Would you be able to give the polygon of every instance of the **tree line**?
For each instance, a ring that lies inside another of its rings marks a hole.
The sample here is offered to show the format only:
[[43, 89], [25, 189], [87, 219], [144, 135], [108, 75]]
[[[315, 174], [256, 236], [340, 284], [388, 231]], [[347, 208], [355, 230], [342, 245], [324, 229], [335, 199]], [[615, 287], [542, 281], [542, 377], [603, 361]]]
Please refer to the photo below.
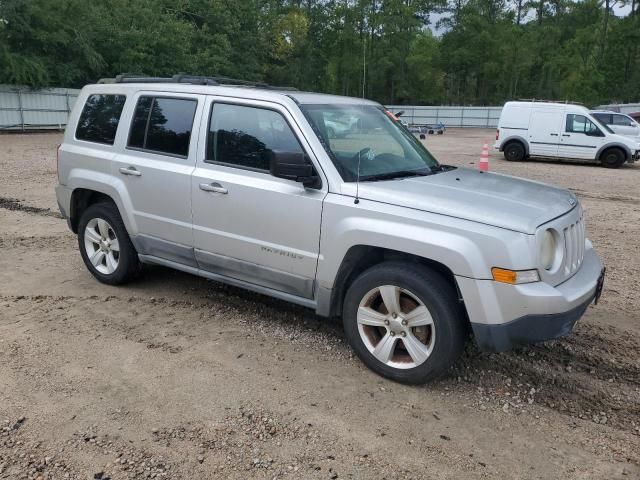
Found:
[[491, 105], [518, 98], [569, 100], [591, 104], [640, 101], [640, 0], [170, 0], [0, 0], [0, 83], [39, 86], [77, 87], [124, 72], [158, 76], [186, 73], [198, 75], [223, 75], [316, 91], [371, 98], [387, 104]]

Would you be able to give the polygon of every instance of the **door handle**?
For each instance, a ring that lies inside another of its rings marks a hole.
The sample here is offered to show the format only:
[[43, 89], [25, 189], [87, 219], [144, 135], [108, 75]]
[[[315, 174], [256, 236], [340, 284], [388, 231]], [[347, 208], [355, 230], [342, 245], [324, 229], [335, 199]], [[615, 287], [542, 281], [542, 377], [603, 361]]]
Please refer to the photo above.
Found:
[[563, 137], [570, 137], [570, 135], [568, 134], [562, 134]]
[[228, 190], [220, 185], [220, 184], [216, 182], [212, 182], [211, 184], [203, 183], [199, 184], [199, 188], [204, 191], [209, 192], [224, 194], [228, 194]]
[[124, 175], [139, 176], [143, 174], [134, 167], [130, 166], [131, 167], [123, 167], [119, 168], [119, 172]]
[[558, 134], [556, 133], [550, 133], [551, 136], [558, 136]]

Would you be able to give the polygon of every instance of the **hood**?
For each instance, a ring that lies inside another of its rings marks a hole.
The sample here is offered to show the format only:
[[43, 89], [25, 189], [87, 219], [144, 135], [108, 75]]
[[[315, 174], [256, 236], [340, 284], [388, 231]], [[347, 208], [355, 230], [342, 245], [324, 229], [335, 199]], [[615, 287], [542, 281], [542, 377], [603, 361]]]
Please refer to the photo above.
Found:
[[370, 182], [362, 182], [359, 186], [359, 198], [382, 202], [463, 219], [529, 234], [534, 234], [537, 227], [572, 210], [578, 202], [576, 198], [571, 192], [544, 184], [500, 174], [485, 173], [465, 168], [458, 168], [453, 170], [422, 177], [411, 177], [386, 181]]

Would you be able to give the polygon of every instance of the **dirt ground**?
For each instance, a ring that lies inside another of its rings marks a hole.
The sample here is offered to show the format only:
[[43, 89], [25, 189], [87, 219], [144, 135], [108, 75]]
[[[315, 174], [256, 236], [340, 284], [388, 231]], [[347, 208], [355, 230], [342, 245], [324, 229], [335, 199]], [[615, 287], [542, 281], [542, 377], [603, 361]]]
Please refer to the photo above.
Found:
[[[601, 304], [590, 307], [569, 338], [504, 354], [481, 354], [471, 347], [446, 379], [422, 387], [407, 387], [386, 381], [367, 370], [350, 352], [338, 323], [320, 319], [309, 310], [160, 267], [146, 267], [140, 280], [123, 288], [99, 284], [84, 267], [74, 238], [57, 212], [53, 187], [56, 183], [55, 149], [61, 134], [0, 135], [0, 479], [263, 478], [596, 479], [640, 478], [640, 340], [639, 303], [640, 165], [609, 170], [594, 166], [532, 161], [512, 164], [492, 152], [490, 169], [572, 188], [586, 208], [589, 236], [607, 264], [609, 274]], [[493, 130], [449, 130], [445, 135], [429, 137], [427, 145], [443, 163], [476, 168], [482, 142], [492, 143]]]

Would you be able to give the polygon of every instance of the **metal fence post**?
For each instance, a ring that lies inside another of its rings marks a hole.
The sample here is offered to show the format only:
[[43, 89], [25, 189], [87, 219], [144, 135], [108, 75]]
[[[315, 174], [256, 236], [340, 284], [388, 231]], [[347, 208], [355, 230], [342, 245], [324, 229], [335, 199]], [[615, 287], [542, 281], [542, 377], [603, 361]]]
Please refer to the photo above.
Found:
[[68, 90], [66, 90], [65, 93], [65, 98], [67, 109], [67, 113], [65, 121], [65, 125], [67, 125], [69, 120], [70, 112], [69, 95]]
[[461, 109], [461, 116], [460, 123], [460, 127], [464, 127], [464, 119], [465, 109], [464, 105]]
[[24, 133], [25, 130], [24, 112], [23, 109], [21, 91], [17, 89], [18, 103], [20, 116], [21, 124], [21, 128]]

